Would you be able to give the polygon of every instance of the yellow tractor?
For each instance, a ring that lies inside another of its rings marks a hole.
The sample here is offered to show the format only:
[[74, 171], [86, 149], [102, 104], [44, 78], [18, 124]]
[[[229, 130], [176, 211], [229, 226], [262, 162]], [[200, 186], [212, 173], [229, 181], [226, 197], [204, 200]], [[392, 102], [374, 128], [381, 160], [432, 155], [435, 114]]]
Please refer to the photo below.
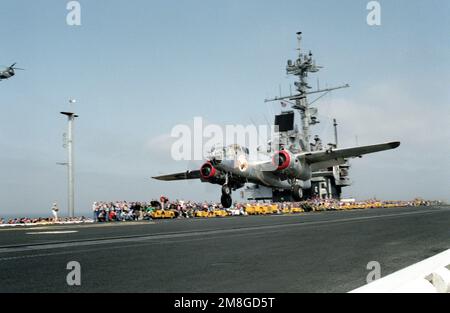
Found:
[[209, 216], [209, 212], [207, 211], [199, 211], [195, 212], [195, 217], [204, 218], [208, 217]]
[[248, 215], [255, 215], [257, 214], [256, 210], [256, 206], [251, 205], [247, 205], [245, 209], [245, 210]]
[[150, 215], [152, 219], [171, 219], [175, 218], [175, 212], [171, 210], [154, 210]]
[[216, 210], [212, 213], [214, 213], [214, 217], [224, 217], [228, 216], [228, 212], [224, 210]]
[[293, 214], [296, 214], [304, 212], [304, 210], [300, 208], [291, 208], [290, 212]]

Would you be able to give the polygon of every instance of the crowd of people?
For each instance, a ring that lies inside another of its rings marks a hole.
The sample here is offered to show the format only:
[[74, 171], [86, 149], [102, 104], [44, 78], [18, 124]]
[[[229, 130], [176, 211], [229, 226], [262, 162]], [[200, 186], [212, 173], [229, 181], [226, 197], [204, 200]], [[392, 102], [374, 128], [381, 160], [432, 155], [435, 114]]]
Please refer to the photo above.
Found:
[[[197, 216], [199, 211], [210, 213], [219, 210], [223, 210], [229, 215], [247, 215], [246, 208], [252, 203], [234, 203], [231, 208], [225, 208], [219, 203], [205, 201], [201, 202], [179, 200], [169, 201], [165, 198], [165, 201], [135, 202], [120, 201], [110, 202], [94, 202], [92, 209], [94, 222], [128, 221], [147, 220], [152, 219], [152, 213], [156, 210], [168, 210], [173, 212], [175, 218], [192, 218]], [[305, 211], [328, 210], [337, 210], [347, 208], [365, 208], [389, 206], [409, 206], [418, 205], [416, 201], [385, 201], [373, 200], [348, 202], [330, 199], [312, 199], [307, 201], [297, 202], [289, 202], [275, 203], [277, 207], [278, 213], [282, 213], [285, 209], [300, 208]], [[420, 205], [425, 205], [429, 202], [421, 202]], [[274, 204], [268, 202], [265, 204]]]
[[[48, 224], [55, 224], [55, 217], [40, 217], [34, 218], [22, 217], [20, 218], [12, 218], [8, 219], [0, 218], [0, 226], [5, 225], [3, 226], [10, 225], [25, 225]], [[59, 218], [56, 222], [61, 224], [76, 223], [81, 223], [93, 221], [83, 216], [79, 217], [69, 218], [70, 217]]]
[[133, 221], [145, 219], [149, 216], [146, 213], [152, 209], [152, 202], [136, 202], [118, 201], [113, 202], [94, 202], [92, 207], [93, 215], [94, 222], [124, 221]]
[[[205, 201], [201, 202], [178, 200], [170, 201], [166, 198], [162, 198], [161, 201], [150, 201], [136, 202], [118, 201], [108, 202], [102, 201], [93, 203], [92, 208], [93, 215], [92, 219], [84, 217], [66, 218], [68, 217], [59, 218], [57, 205], [54, 203], [51, 209], [53, 217], [25, 218], [27, 217], [9, 219], [7, 220], [0, 218], [0, 226], [15, 225], [46, 224], [58, 223], [62, 224], [69, 223], [80, 223], [93, 222], [97, 223], [106, 222], [136, 221], [151, 220], [155, 211], [169, 211], [173, 212], [173, 217], [178, 218], [191, 218], [199, 216], [198, 212], [212, 213], [218, 210], [225, 211], [227, 215], [247, 215], [247, 209], [249, 205], [253, 205], [256, 203], [234, 203], [231, 208], [225, 208], [219, 203]], [[300, 208], [304, 211], [311, 211], [336, 210], [348, 208], [366, 208], [400, 206], [416, 206], [437, 205], [441, 204], [440, 202], [417, 199], [410, 201], [382, 201], [376, 200], [358, 201], [342, 201], [330, 199], [312, 199], [307, 201], [297, 202], [265, 203], [269, 205], [275, 204], [277, 213], [281, 213], [286, 211], [286, 209]]]
[[[206, 211], [211, 212], [219, 209], [223, 209], [222, 205], [212, 202], [200, 202], [177, 200], [172, 202], [167, 201], [162, 203], [158, 201], [140, 202], [115, 201], [113, 202], [94, 202], [92, 209], [94, 222], [126, 221], [149, 220], [152, 218], [152, 213], [156, 210], [168, 210], [173, 211], [176, 217], [193, 218], [197, 211]], [[237, 204], [231, 209], [226, 210], [233, 211], [233, 215], [236, 215], [237, 211], [245, 215], [244, 204]]]

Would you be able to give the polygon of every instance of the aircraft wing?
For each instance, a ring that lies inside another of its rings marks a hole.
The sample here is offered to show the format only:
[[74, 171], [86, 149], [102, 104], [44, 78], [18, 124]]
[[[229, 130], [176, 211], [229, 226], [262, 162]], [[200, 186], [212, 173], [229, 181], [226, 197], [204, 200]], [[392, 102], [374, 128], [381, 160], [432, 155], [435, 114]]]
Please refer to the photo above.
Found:
[[317, 151], [309, 152], [298, 155], [300, 158], [304, 158], [305, 161], [310, 164], [319, 163], [335, 160], [356, 157], [362, 156], [362, 155], [381, 151], [393, 149], [397, 148], [400, 144], [400, 142], [388, 142], [390, 143], [385, 143], [365, 146], [361, 146], [349, 148], [345, 148]]
[[153, 177], [151, 178], [163, 181], [171, 181], [182, 180], [199, 179], [201, 178], [200, 171], [198, 170], [194, 170], [190, 171], [187, 171], [179, 173], [165, 175]]

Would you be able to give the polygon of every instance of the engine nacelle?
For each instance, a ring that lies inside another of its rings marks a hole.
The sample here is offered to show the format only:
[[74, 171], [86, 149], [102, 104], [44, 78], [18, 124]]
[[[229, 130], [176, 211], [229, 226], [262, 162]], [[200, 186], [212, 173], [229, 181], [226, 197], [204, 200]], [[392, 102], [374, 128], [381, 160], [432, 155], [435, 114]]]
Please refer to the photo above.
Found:
[[201, 166], [200, 170], [200, 174], [203, 179], [208, 180], [212, 178], [216, 175], [217, 171], [213, 165], [209, 162], [207, 162]]
[[212, 162], [207, 162], [201, 166], [200, 170], [200, 174], [202, 181], [206, 181], [210, 183], [222, 185], [225, 183], [226, 179], [225, 180], [225, 175], [214, 167], [211, 163]]
[[272, 158], [272, 163], [276, 168], [277, 171], [281, 171], [286, 169], [291, 166], [291, 162], [292, 158], [290, 153], [285, 150], [275, 152]]
[[310, 179], [311, 175], [310, 167], [305, 164], [302, 164], [302, 162], [288, 151], [286, 150], [282, 150], [275, 152], [272, 158], [272, 163], [275, 167], [276, 171], [280, 172], [288, 178], [293, 178], [302, 180], [306, 180]]

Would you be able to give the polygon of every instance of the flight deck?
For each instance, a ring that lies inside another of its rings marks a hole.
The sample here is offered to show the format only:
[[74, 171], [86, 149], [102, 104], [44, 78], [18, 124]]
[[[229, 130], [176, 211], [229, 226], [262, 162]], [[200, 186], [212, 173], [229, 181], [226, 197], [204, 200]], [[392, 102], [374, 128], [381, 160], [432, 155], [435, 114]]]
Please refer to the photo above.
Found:
[[[245, 216], [210, 219], [184, 219], [108, 224], [75, 225], [4, 229], [0, 229], [0, 292], [238, 292], [346, 292], [365, 285], [368, 273], [367, 264], [372, 261], [380, 262], [382, 277], [393, 272], [450, 248], [450, 206], [430, 206], [426, 207], [384, 208], [367, 210], [316, 212], [292, 215]], [[66, 277], [69, 272], [66, 267], [70, 261], [80, 262], [81, 270], [81, 286], [67, 286]]]

